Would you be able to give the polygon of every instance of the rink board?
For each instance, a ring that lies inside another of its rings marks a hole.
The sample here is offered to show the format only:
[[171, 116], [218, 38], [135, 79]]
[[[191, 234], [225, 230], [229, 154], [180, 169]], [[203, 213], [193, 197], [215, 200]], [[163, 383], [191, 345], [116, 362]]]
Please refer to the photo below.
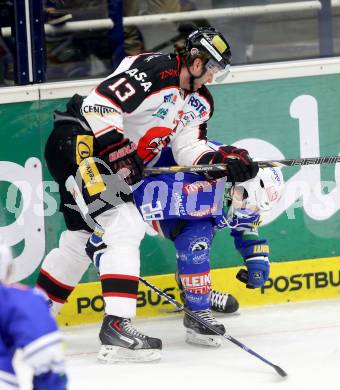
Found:
[[[244, 284], [236, 280], [235, 276], [240, 267], [236, 267], [212, 270], [212, 287], [221, 291], [227, 291], [237, 297], [241, 307], [320, 299], [335, 298], [340, 297], [340, 257], [334, 257], [278, 263], [272, 263], [270, 277], [262, 289], [247, 289]], [[100, 321], [103, 315], [104, 307], [101, 295], [101, 288], [99, 282], [81, 284], [74, 290], [58, 318], [59, 324], [64, 325], [75, 325]], [[166, 311], [174, 307], [149, 290], [140, 282], [137, 304], [137, 315], [146, 317], [150, 316], [169, 315]], [[147, 280], [174, 298], [179, 301], [179, 291], [172, 273], [167, 275], [149, 276]]]
[[[209, 124], [209, 138], [230, 144], [236, 144], [249, 150], [251, 155], [264, 160], [313, 156], [331, 156], [339, 154], [340, 94], [340, 58], [324, 59], [234, 67], [225, 84], [208, 87], [214, 96], [215, 106], [214, 114]], [[61, 233], [65, 228], [63, 217], [58, 211], [59, 202], [58, 187], [49, 174], [43, 155], [44, 146], [52, 128], [52, 111], [57, 110], [64, 111], [67, 100], [75, 93], [86, 95], [100, 80], [82, 80], [39, 84], [32, 86], [0, 88], [0, 133], [2, 137], [0, 159], [0, 233], [13, 249], [15, 270], [14, 280], [31, 285], [35, 283], [40, 265], [46, 254], [56, 247]], [[290, 167], [282, 170], [286, 183], [286, 192], [270, 219], [261, 226], [261, 236], [270, 242], [270, 261], [277, 262], [296, 261], [340, 256], [340, 164], [303, 167]], [[148, 276], [173, 274], [176, 269], [175, 249], [172, 242], [154, 237], [146, 237], [141, 244], [141, 275]], [[216, 234], [211, 251], [211, 264], [214, 269], [242, 266], [242, 260], [227, 229]], [[82, 282], [88, 283], [97, 281], [96, 270], [91, 266], [83, 277]]]

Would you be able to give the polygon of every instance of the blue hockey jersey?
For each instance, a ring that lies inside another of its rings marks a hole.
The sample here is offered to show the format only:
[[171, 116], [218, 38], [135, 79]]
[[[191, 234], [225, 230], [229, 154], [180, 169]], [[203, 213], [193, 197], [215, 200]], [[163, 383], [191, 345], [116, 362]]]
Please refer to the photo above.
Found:
[[191, 219], [213, 217], [222, 213], [224, 189], [225, 185], [225, 181], [221, 179], [216, 181], [208, 181], [200, 176], [194, 174], [181, 172], [174, 174], [162, 174], [155, 176], [146, 177], [134, 193], [135, 202], [145, 221], [156, 220], [163, 220], [176, 218], [185, 219]]
[[61, 336], [54, 319], [50, 314], [47, 302], [38, 290], [19, 285], [11, 286], [0, 284], [0, 389], [3, 390], [19, 388], [18, 384], [12, 363], [13, 357], [17, 349], [21, 349], [23, 353], [23, 360], [34, 369], [34, 377], [33, 382], [35, 390], [43, 389], [50, 390], [66, 390], [66, 378], [64, 370], [64, 361], [61, 346]]
[[[192, 219], [213, 217], [222, 214], [224, 191], [226, 184], [226, 179], [212, 180], [209, 181], [202, 176], [191, 173], [179, 172], [175, 174], [161, 174], [145, 177], [134, 189], [134, 197], [136, 205], [143, 217], [145, 221], [176, 219]], [[170, 147], [165, 147], [162, 151], [156, 166], [167, 166], [176, 165]]]
[[[177, 219], [198, 220], [210, 219], [216, 229], [229, 228], [236, 248], [244, 258], [251, 255], [251, 251], [259, 247], [268, 249], [260, 255], [268, 256], [269, 248], [267, 240], [259, 238], [258, 229], [261, 223], [261, 215], [257, 212], [248, 213], [245, 209], [238, 210], [229, 208], [225, 201], [225, 193], [229, 188], [229, 184], [223, 179], [208, 181], [202, 176], [195, 174], [179, 172], [175, 174], [165, 174], [153, 175], [145, 178], [136, 187], [133, 192], [136, 205], [143, 217], [158, 233], [167, 236], [167, 227], [172, 226], [172, 221]], [[162, 149], [156, 166], [172, 166], [176, 165], [170, 146]], [[216, 149], [222, 144], [212, 141], [207, 142], [212, 149]], [[160, 220], [161, 224], [155, 223]]]

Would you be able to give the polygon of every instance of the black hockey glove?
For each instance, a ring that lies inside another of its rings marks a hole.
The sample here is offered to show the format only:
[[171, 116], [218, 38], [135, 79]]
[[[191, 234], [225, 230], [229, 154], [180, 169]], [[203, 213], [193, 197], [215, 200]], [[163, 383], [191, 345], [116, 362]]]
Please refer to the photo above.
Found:
[[235, 183], [236, 182], [243, 182], [249, 180], [253, 178], [257, 175], [259, 168], [257, 163], [253, 161], [249, 155], [247, 150], [237, 148], [233, 146], [221, 146], [217, 151], [213, 153], [212, 158], [210, 161], [211, 164], [227, 164], [226, 170], [224, 171], [207, 172], [207, 179], [216, 179], [221, 178], [227, 176], [228, 181]]
[[144, 167], [143, 160], [138, 156], [137, 151], [137, 147], [134, 143], [127, 139], [123, 139], [123, 140], [116, 144], [110, 146], [100, 153], [102, 158], [109, 164], [114, 173], [117, 173], [124, 177], [125, 182], [129, 185], [132, 185], [137, 183], [142, 179]]

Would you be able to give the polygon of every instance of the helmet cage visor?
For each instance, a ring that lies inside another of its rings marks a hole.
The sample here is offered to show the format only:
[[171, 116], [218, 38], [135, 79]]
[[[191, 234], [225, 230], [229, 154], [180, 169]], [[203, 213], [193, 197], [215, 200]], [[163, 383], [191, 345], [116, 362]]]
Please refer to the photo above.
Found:
[[219, 83], [220, 83], [225, 80], [228, 75], [230, 71], [230, 65], [228, 64], [224, 67], [213, 59], [209, 59], [207, 63], [204, 65], [206, 70], [211, 72], [213, 74], [214, 78], [214, 82]]

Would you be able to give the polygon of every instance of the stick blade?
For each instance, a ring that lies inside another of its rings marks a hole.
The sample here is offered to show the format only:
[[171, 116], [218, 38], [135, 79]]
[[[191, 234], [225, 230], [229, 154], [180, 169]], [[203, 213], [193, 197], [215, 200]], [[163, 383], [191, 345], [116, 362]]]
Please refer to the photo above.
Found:
[[273, 365], [273, 367], [278, 374], [283, 377], [285, 377], [289, 375], [280, 367], [276, 365]]
[[167, 308], [162, 308], [158, 310], [160, 313], [164, 313], [169, 314], [178, 313], [183, 311], [183, 308], [173, 308], [165, 309]]

